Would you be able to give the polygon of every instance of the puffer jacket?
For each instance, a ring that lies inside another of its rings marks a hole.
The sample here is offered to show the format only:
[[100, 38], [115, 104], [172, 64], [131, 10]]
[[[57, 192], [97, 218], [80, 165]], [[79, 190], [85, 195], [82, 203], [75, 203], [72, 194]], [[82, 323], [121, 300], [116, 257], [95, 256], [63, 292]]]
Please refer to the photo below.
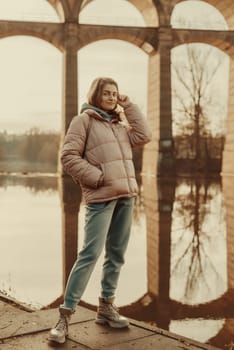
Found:
[[92, 109], [88, 109], [78, 116], [74, 117], [71, 122], [65, 138], [61, 154], [61, 160], [65, 171], [73, 178], [76, 183], [80, 183], [84, 199], [86, 203], [102, 202], [122, 197], [129, 197], [136, 196], [138, 192], [138, 187], [136, 182], [134, 165], [132, 159], [132, 147], [145, 144], [151, 140], [151, 134], [147, 126], [146, 122], [137, 105], [130, 103], [124, 110], [129, 126], [124, 125], [121, 121], [116, 119], [111, 122], [107, 121], [98, 113]]

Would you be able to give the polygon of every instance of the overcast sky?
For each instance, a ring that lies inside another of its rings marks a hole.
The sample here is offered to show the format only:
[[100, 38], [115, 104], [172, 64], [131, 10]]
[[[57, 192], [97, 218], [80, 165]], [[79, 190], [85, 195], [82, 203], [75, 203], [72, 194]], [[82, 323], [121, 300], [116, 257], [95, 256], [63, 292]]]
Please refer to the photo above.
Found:
[[[45, 130], [59, 130], [61, 126], [62, 65], [62, 54], [55, 47], [40, 39], [28, 36], [17, 36], [0, 39], [0, 55], [1, 59], [0, 72], [0, 94], [1, 98], [0, 111], [0, 131], [6, 130], [10, 132], [22, 132], [35, 126]], [[146, 113], [147, 77], [147, 56], [143, 51], [131, 44], [118, 40], [102, 40], [87, 46], [79, 51], [78, 57], [79, 65], [79, 98], [80, 104], [85, 101], [88, 88], [91, 82], [95, 77], [100, 75], [111, 76], [118, 81], [122, 93], [127, 93]], [[89, 4], [80, 15], [80, 22], [144, 26], [144, 22], [142, 17], [135, 7], [125, 0], [96, 0]], [[60, 22], [53, 8], [44, 0], [0, 0], [0, 19], [29, 20]], [[177, 6], [172, 17], [172, 24], [176, 26], [176, 22], [180, 16], [185, 19], [188, 12], [193, 15], [192, 21], [199, 27], [204, 26], [202, 18], [210, 18], [212, 23], [219, 27], [224, 29], [226, 25], [219, 13], [211, 6], [206, 4], [207, 16], [204, 16], [204, 3], [200, 1], [187, 1]], [[112, 13], [108, 12], [111, 7]]]

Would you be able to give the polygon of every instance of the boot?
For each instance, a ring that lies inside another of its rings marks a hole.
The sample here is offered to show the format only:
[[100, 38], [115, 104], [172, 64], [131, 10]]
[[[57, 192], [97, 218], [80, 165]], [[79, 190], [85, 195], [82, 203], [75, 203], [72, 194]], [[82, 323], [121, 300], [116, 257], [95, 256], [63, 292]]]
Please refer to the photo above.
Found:
[[59, 309], [60, 317], [57, 323], [54, 328], [51, 329], [49, 335], [49, 341], [51, 341], [62, 344], [63, 343], [66, 341], [66, 338], [68, 334], [68, 326], [71, 316], [74, 312], [74, 310], [72, 309], [66, 308], [62, 306], [60, 306]]
[[129, 322], [127, 318], [123, 316], [120, 315], [117, 308], [113, 303], [114, 302], [114, 298], [101, 298], [100, 296], [99, 301], [99, 305], [95, 322], [99, 324], [108, 324], [110, 327], [117, 328], [129, 327]]

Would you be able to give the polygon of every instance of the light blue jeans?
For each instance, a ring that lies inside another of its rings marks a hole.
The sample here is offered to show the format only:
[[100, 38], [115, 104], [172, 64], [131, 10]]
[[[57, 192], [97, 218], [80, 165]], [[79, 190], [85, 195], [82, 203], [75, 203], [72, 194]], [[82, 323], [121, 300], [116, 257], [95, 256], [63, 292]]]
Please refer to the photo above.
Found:
[[69, 276], [64, 296], [64, 302], [63, 307], [74, 309], [79, 302], [90, 278], [91, 274], [100, 255], [105, 247], [105, 255], [102, 272], [101, 287], [101, 296], [106, 298], [114, 296], [118, 281], [121, 267], [124, 263], [124, 257], [128, 243], [130, 234], [132, 219], [133, 208], [135, 199], [133, 198], [121, 198], [101, 203], [94, 203], [86, 205], [85, 228], [85, 234], [83, 246], [73, 267]]

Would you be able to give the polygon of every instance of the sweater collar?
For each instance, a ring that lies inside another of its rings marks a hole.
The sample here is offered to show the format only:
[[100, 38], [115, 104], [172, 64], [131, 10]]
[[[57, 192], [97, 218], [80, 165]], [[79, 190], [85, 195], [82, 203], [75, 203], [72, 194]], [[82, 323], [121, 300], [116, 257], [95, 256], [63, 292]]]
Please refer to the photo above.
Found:
[[118, 115], [114, 112], [111, 113], [113, 114], [109, 114], [103, 110], [90, 104], [86, 103], [84, 103], [81, 108], [81, 113], [88, 109], [94, 110], [96, 112], [100, 115], [101, 115], [101, 117], [110, 122], [114, 119], [118, 118]]

